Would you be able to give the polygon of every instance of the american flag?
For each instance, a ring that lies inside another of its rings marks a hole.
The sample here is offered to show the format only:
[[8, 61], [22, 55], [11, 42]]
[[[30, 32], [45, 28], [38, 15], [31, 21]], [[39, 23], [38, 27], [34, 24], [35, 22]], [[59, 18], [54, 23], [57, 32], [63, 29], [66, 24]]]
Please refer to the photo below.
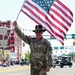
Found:
[[40, 24], [53, 36], [63, 44], [64, 44], [64, 37], [66, 34], [66, 33], [69, 29], [70, 28], [73, 21], [73, 14], [70, 9], [63, 4], [63, 3], [58, 0], [25, 0], [25, 2], [21, 10], [21, 11], [29, 17], [38, 24]]

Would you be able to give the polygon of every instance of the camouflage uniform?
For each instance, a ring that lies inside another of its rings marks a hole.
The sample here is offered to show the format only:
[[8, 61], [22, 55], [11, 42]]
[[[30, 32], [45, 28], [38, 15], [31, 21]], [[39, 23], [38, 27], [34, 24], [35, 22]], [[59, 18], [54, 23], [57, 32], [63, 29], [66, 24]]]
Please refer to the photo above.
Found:
[[45, 73], [45, 68], [48, 67], [52, 67], [52, 57], [51, 59], [52, 51], [52, 47], [51, 47], [49, 42], [45, 39], [43, 37], [39, 42], [36, 38], [32, 38], [29, 36], [24, 35], [21, 31], [22, 30], [20, 30], [17, 28], [14, 29], [18, 36], [24, 41], [28, 44], [30, 45], [31, 52], [30, 56], [31, 70], [31, 75], [47, 75], [46, 71]]

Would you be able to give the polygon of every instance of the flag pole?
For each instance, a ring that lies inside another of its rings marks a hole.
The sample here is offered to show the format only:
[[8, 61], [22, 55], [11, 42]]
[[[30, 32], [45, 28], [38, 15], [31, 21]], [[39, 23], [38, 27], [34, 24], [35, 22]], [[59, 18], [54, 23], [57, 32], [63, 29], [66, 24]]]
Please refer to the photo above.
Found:
[[24, 0], [24, 1], [20, 10], [16, 18], [16, 22], [20, 14], [22, 8], [26, 0]]

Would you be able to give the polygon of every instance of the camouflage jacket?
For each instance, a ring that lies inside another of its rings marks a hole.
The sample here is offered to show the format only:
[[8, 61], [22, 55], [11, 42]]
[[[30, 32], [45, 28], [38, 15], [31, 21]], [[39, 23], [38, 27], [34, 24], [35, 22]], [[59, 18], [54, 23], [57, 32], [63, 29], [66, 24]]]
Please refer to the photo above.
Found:
[[32, 65], [36, 65], [35, 66], [39, 64], [40, 64], [45, 67], [47, 66], [50, 67], [52, 66], [52, 56], [51, 58], [52, 54], [52, 48], [50, 44], [47, 40], [43, 38], [39, 41], [35, 38], [33, 38], [29, 36], [28, 36], [21, 32], [22, 31], [17, 28], [14, 29], [18, 36], [25, 42], [30, 45], [31, 52], [30, 57], [30, 62], [34, 64]]

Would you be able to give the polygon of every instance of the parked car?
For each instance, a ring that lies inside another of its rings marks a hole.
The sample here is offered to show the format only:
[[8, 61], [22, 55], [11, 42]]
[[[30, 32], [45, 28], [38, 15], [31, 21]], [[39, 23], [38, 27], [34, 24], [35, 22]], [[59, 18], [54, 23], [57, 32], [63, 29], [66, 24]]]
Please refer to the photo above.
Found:
[[57, 67], [55, 66], [60, 66], [62, 68], [65, 66], [69, 66], [71, 68], [73, 64], [71, 61], [71, 57], [67, 56], [61, 56], [59, 60], [59, 58], [55, 59], [53, 59], [53, 68]]
[[60, 66], [62, 69], [65, 65], [66, 66], [72, 67], [73, 63], [71, 61], [71, 57], [67, 56], [63, 56], [61, 59]]
[[60, 66], [60, 64], [61, 60], [59, 59], [53, 59], [53, 68], [57, 67], [55, 66]]
[[29, 65], [29, 61], [26, 59], [22, 59], [21, 63], [19, 63], [23, 66], [24, 65]]

